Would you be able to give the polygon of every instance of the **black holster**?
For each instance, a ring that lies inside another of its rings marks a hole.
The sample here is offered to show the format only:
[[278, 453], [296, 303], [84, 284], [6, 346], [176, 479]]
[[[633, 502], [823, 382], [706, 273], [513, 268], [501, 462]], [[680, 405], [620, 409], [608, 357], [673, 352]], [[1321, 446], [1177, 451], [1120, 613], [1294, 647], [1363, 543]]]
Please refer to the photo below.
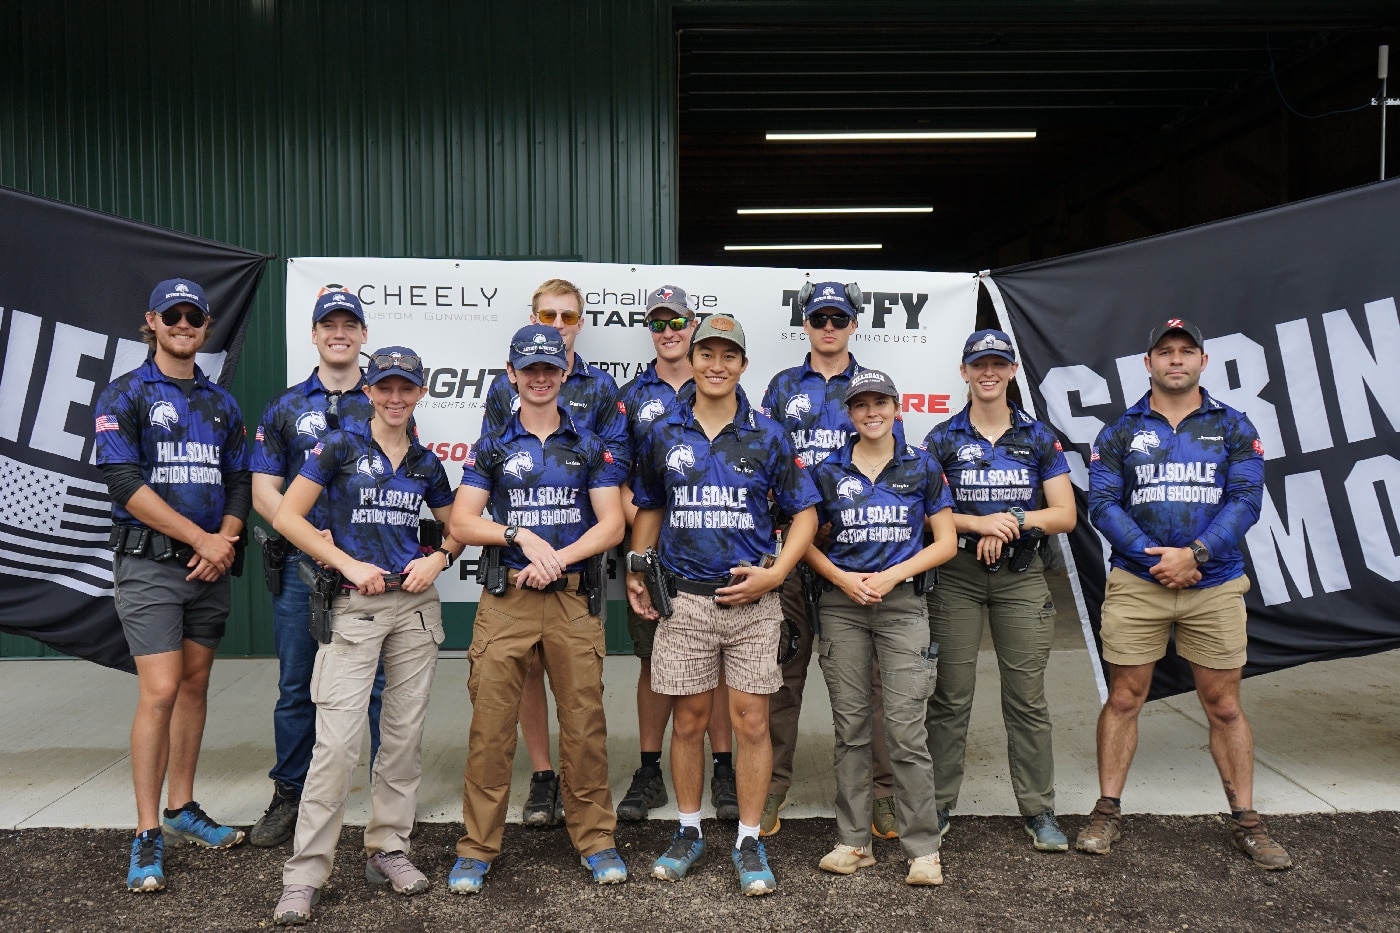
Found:
[[1009, 570], [1014, 573], [1021, 573], [1027, 570], [1039, 549], [1045, 537], [1044, 532], [1037, 527], [1023, 531], [1020, 538], [1011, 544], [1012, 552], [1006, 560]]
[[285, 563], [289, 546], [285, 538], [278, 535], [270, 535], [260, 527], [255, 527], [252, 533], [254, 538], [262, 548], [263, 556], [264, 582], [270, 594], [275, 597], [282, 593], [281, 573]]
[[819, 601], [821, 596], [827, 589], [825, 582], [806, 562], [798, 562], [797, 569], [809, 626], [813, 634], [814, 639], [820, 635], [821, 626], [820, 619]]
[[419, 524], [418, 539], [420, 547], [424, 549], [425, 553], [430, 553], [442, 547], [444, 538], [444, 523], [434, 519], [420, 519]]
[[329, 568], [319, 568], [309, 558], [299, 562], [297, 572], [299, 577], [311, 591], [308, 630], [311, 636], [320, 644], [330, 644], [332, 630], [331, 617], [331, 607], [335, 596], [339, 594], [342, 588], [342, 578], [339, 572]]
[[503, 596], [507, 586], [507, 569], [502, 563], [502, 548], [498, 546], [484, 546], [477, 564], [476, 582], [480, 584], [485, 592], [497, 597]]
[[583, 568], [581, 584], [587, 599], [589, 615], [601, 617], [605, 608], [604, 593], [604, 554], [600, 553], [587, 559]]
[[647, 548], [644, 553], [629, 551], [626, 557], [628, 572], [643, 573], [646, 588], [653, 607], [661, 618], [669, 617], [673, 611], [672, 597], [677, 593], [674, 581], [662, 566], [658, 552], [653, 548]]

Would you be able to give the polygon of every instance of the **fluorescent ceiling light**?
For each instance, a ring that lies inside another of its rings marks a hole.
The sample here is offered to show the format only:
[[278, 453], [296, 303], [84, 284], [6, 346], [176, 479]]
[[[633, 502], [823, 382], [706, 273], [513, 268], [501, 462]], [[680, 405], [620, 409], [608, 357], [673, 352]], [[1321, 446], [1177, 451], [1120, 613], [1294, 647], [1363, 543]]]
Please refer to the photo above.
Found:
[[765, 138], [769, 141], [920, 141], [1034, 139], [1037, 135], [1035, 130], [1009, 130], [1005, 131], [935, 131], [883, 132], [819, 132], [797, 133], [769, 132]]
[[903, 207], [805, 207], [783, 208], [740, 208], [736, 213], [740, 215], [765, 215], [788, 214], [800, 215], [819, 214], [921, 214], [932, 213], [933, 206], [905, 206]]
[[881, 243], [847, 243], [845, 244], [775, 244], [753, 245], [727, 245], [723, 248], [727, 251], [766, 251], [789, 250], [824, 251], [835, 250], [877, 250], [883, 248]]

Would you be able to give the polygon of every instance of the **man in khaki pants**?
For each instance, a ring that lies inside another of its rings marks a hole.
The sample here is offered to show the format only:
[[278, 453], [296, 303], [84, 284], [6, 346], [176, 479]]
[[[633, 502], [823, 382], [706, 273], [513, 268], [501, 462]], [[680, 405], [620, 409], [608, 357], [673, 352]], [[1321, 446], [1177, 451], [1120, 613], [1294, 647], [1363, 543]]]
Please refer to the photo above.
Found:
[[605, 642], [602, 619], [591, 613], [580, 580], [588, 559], [620, 543], [625, 528], [620, 493], [627, 466], [615, 460], [600, 437], [576, 426], [558, 400], [567, 365], [565, 343], [554, 328], [530, 324], [512, 337], [508, 366], [520, 398], [519, 410], [503, 427], [485, 434], [470, 451], [452, 514], [453, 535], [470, 544], [500, 548], [502, 568], [508, 568], [503, 589], [493, 593], [491, 580], [481, 596], [470, 651], [469, 691], [473, 706], [463, 790], [463, 829], [447, 884], [453, 893], [477, 894], [501, 848], [523, 684], [537, 649], [555, 696], [560, 728], [560, 792], [571, 842], [599, 885], [625, 882], [628, 872], [612, 841], [616, 823], [609, 784], [601, 676]]

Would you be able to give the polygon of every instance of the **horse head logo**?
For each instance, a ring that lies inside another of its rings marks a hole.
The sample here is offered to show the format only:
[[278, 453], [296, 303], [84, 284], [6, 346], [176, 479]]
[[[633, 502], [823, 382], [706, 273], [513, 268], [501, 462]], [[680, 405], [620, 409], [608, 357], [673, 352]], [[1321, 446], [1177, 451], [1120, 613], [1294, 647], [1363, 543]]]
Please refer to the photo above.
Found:
[[502, 468], [503, 472], [517, 478], [523, 478], [524, 474], [533, 471], [534, 467], [533, 458], [529, 451], [520, 451], [508, 457]]
[[356, 473], [364, 475], [373, 478], [377, 478], [383, 475], [384, 471], [384, 466], [377, 454], [370, 454], [361, 456], [357, 461], [356, 466]]
[[161, 400], [153, 404], [149, 411], [149, 421], [154, 426], [159, 426], [169, 431], [178, 423], [179, 419], [178, 413], [172, 402]]
[[962, 445], [958, 448], [956, 456], [959, 461], [970, 462], [980, 461], [984, 455], [982, 449], [979, 444], [972, 443]]
[[672, 447], [668, 452], [665, 459], [667, 469], [676, 472], [685, 477], [687, 469], [694, 466], [695, 458], [692, 448], [685, 443]]
[[645, 403], [640, 409], [637, 414], [638, 420], [643, 423], [648, 423], [665, 414], [666, 410], [665, 404], [661, 400], [653, 399]]
[[1147, 430], [1136, 432], [1130, 443], [1130, 450], [1145, 454], [1160, 446], [1160, 440], [1155, 431]]
[[798, 418], [802, 415], [811, 411], [811, 402], [808, 394], [803, 394], [792, 397], [787, 403], [785, 410], [786, 417], [791, 418]]
[[327, 429], [327, 421], [324, 413], [320, 411], [311, 411], [303, 414], [297, 418], [295, 426], [298, 434], [305, 434], [318, 439]]
[[839, 498], [853, 500], [858, 496], [862, 494], [864, 489], [863, 484], [858, 478], [852, 477], [846, 477], [839, 482], [837, 486], [837, 494]]

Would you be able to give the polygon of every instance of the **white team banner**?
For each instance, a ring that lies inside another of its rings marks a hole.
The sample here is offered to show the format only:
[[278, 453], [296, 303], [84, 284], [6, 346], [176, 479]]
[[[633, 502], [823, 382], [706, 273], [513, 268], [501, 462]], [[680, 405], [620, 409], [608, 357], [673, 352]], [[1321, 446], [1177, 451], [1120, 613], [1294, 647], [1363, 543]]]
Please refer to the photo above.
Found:
[[[655, 356], [644, 320], [647, 293], [663, 284], [683, 288], [700, 318], [719, 312], [734, 315], [745, 328], [750, 364], [741, 382], [751, 402], [757, 407], [773, 374], [801, 363], [808, 349], [795, 297], [804, 282], [858, 282], [866, 299], [849, 347], [860, 365], [889, 372], [899, 390], [907, 440], [916, 445], [930, 429], [964, 406], [965, 388], [958, 371], [962, 343], [974, 328], [978, 281], [972, 274], [879, 270], [802, 269], [520, 261], [364, 258], [290, 258], [287, 267], [287, 385], [305, 378], [318, 361], [311, 339], [311, 312], [319, 291], [330, 284], [349, 288], [365, 305], [369, 334], [366, 351], [393, 344], [413, 348], [423, 356], [429, 392], [415, 411], [421, 441], [443, 460], [454, 487], [459, 483], [468, 447], [479, 438], [487, 388], [505, 366], [510, 336], [529, 321], [531, 296], [543, 281], [559, 277], [574, 283], [584, 295], [584, 327], [573, 349], [581, 358], [610, 373], [621, 387], [636, 376]], [[475, 602], [480, 588], [451, 574], [437, 584], [444, 600]]]

